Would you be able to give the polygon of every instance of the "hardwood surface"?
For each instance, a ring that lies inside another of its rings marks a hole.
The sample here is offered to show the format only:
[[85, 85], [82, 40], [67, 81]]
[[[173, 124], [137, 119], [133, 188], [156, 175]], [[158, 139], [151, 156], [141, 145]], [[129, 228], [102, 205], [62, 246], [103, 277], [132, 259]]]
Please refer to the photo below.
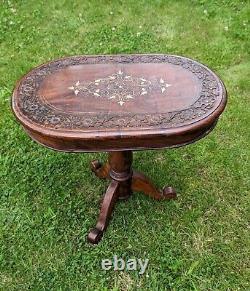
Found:
[[199, 63], [184, 57], [164, 55], [119, 55], [115, 56], [81, 56], [64, 58], [40, 66], [32, 70], [18, 82], [13, 93], [12, 106], [14, 113], [31, 137], [38, 142], [56, 150], [80, 152], [126, 150], [132, 150], [180, 146], [193, 142], [208, 133], [213, 128], [226, 104], [226, 91], [221, 81], [211, 70]]
[[129, 198], [133, 191], [138, 191], [157, 200], [167, 200], [176, 198], [176, 191], [169, 186], [159, 190], [147, 176], [132, 169], [132, 150], [182, 146], [193, 142], [203, 137], [211, 131], [215, 126], [226, 105], [226, 91], [224, 85], [216, 75], [204, 65], [184, 57], [165, 55], [118, 55], [114, 56], [82, 56], [70, 57], [53, 61], [33, 69], [18, 82], [14, 90], [12, 98], [12, 109], [16, 117], [30, 137], [39, 143], [55, 150], [74, 152], [84, 152], [109, 151], [108, 161], [103, 165], [96, 160], [91, 163], [91, 168], [97, 177], [104, 179], [110, 179], [110, 184], [103, 198], [100, 212], [96, 227], [89, 232], [88, 241], [95, 244], [100, 241], [108, 225], [115, 204], [118, 199], [123, 200]]

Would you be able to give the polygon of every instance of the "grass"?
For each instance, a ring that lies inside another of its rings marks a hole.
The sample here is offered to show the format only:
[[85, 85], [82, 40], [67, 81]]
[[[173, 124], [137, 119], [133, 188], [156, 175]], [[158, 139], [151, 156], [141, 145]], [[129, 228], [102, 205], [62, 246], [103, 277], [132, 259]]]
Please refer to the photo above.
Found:
[[[133, 1], [99, 1], [28, 0], [24, 1], [1, 1], [0, 8], [0, 217], [0, 290], [7, 290], [250, 290], [249, 208], [250, 170], [249, 164], [250, 90], [249, 25], [250, 5], [248, 1], [211, 0], [189, 1]], [[10, 107], [10, 96], [16, 80], [33, 67], [49, 60], [67, 55], [88, 54], [147, 53], [153, 52], [184, 55], [209, 65], [224, 81], [230, 97], [227, 108], [214, 131], [207, 137], [192, 145], [180, 149], [138, 152], [134, 156], [134, 166], [150, 175], [159, 186], [172, 185], [178, 190], [178, 200], [169, 202], [156, 202], [136, 192], [129, 201], [116, 205], [114, 218], [105, 235], [105, 239], [96, 247], [89, 246], [85, 239], [89, 229], [95, 224], [99, 208], [98, 201], [107, 184], [94, 178], [88, 169], [89, 162], [94, 158], [104, 158], [104, 154], [69, 154], [50, 151], [31, 141], [14, 119]], [[134, 272], [102, 271], [101, 258], [111, 258], [115, 255], [124, 259], [133, 258], [149, 259], [149, 266], [144, 276]]]

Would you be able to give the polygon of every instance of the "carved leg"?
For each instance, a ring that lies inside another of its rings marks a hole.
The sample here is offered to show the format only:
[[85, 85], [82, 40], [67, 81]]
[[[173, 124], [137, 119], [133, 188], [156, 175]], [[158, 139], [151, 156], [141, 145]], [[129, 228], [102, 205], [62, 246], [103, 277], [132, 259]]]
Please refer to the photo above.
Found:
[[111, 179], [111, 182], [104, 196], [98, 220], [96, 227], [91, 230], [88, 235], [88, 241], [96, 245], [101, 240], [103, 233], [107, 227], [115, 204], [118, 199], [127, 199], [132, 193], [132, 191], [142, 191], [146, 195], [158, 200], [167, 199], [167, 200], [176, 198], [176, 191], [171, 187], [164, 187], [162, 191], [158, 190], [154, 185], [144, 174], [137, 172], [133, 172], [131, 168], [132, 160], [132, 151], [123, 151], [121, 152], [110, 152], [108, 161], [106, 164], [102, 165], [99, 161], [95, 160], [91, 162], [91, 168], [97, 177]]
[[91, 169], [94, 174], [98, 177], [102, 179], [110, 178], [109, 176], [110, 166], [108, 162], [103, 165], [100, 161], [96, 160], [92, 160], [94, 161], [91, 161]]
[[165, 199], [169, 200], [171, 199], [175, 199], [177, 195], [176, 194], [175, 190], [171, 187], [164, 187], [162, 191], [158, 190], [150, 180], [150, 179], [143, 174], [139, 172], [133, 172], [132, 181], [132, 190], [142, 192], [146, 195], [151, 197], [157, 200], [161, 200]]
[[119, 199], [125, 199], [129, 197], [132, 193], [131, 187], [132, 177], [131, 162], [132, 164], [132, 152], [128, 151], [121, 152], [110, 152], [108, 162], [103, 167], [100, 162], [96, 161], [92, 161], [91, 166], [92, 170], [98, 177], [103, 178], [108, 178], [112, 180], [105, 194], [102, 204], [101, 209], [96, 227], [89, 232], [88, 237], [88, 241], [94, 244], [96, 244], [102, 239], [103, 233], [107, 227], [114, 207], [115, 202]]
[[89, 233], [87, 238], [90, 243], [96, 244], [100, 241], [103, 235], [103, 233], [107, 227], [111, 216], [114, 205], [117, 199], [119, 194], [118, 189], [119, 191], [119, 183], [116, 181], [112, 180], [107, 190], [103, 200], [99, 216], [98, 221], [95, 228], [92, 229]]

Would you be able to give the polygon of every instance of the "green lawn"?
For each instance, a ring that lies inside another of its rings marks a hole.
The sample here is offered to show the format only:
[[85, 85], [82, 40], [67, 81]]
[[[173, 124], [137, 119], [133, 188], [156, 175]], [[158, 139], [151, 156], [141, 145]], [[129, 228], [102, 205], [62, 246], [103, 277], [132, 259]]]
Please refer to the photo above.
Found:
[[[250, 1], [223, 0], [175, 1], [137, 1], [133, 0], [121, 1], [76, 1], [54, 0], [6, 1], [0, 0], [0, 231], [0, 290], [219, 290], [250, 290], [249, 192], [250, 186], [249, 168], [250, 88], [249, 27]], [[94, 248], [85, 241], [88, 230], [96, 223], [101, 195], [108, 183], [96, 179], [88, 169], [90, 161], [94, 158], [105, 158], [105, 154], [69, 154], [56, 152], [46, 149], [31, 141], [14, 119], [10, 107], [10, 96], [16, 80], [33, 67], [42, 63], [62, 56], [82, 54], [113, 54], [117, 53], [164, 53], [184, 55], [206, 64], [218, 74], [225, 83], [229, 96], [227, 108], [214, 131], [204, 139], [187, 147], [171, 150], [137, 152], [134, 156], [134, 166], [147, 173], [160, 186], [167, 184], [175, 187], [178, 192], [178, 201], [156, 202], [138, 192], [128, 201], [117, 205], [114, 217], [101, 243]], [[101, 258], [113, 259], [114, 254], [125, 259], [132, 258], [149, 259], [149, 267], [143, 276], [136, 272], [102, 271]]]

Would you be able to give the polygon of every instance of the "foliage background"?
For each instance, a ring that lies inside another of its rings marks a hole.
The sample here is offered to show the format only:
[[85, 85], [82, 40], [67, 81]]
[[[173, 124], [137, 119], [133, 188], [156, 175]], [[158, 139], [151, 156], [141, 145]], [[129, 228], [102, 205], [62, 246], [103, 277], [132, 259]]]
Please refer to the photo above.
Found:
[[[2, 1], [0, 3], [0, 209], [0, 285], [2, 290], [168, 290], [249, 290], [249, 191], [249, 108], [249, 66], [249, 28], [250, 2], [236, 0], [164, 1], [157, 0], [153, 1], [88, 1], [44, 0]], [[178, 200], [169, 202], [155, 202], [138, 192], [128, 201], [117, 205], [114, 217], [103, 241], [96, 247], [89, 246], [85, 239], [89, 229], [95, 224], [99, 206], [98, 201], [107, 184], [94, 178], [88, 169], [89, 162], [94, 158], [104, 158], [104, 154], [69, 154], [50, 151], [31, 141], [15, 121], [10, 108], [10, 96], [15, 83], [23, 74], [36, 65], [66, 55], [90, 54], [145, 53], [152, 52], [184, 55], [206, 64], [224, 80], [230, 97], [227, 108], [214, 131], [206, 138], [190, 146], [172, 150], [137, 152], [134, 156], [134, 166], [140, 170], [147, 172], [160, 187], [166, 184], [175, 186], [179, 194]], [[114, 254], [125, 259], [134, 258], [149, 259], [149, 266], [143, 277], [134, 272], [101, 271], [101, 258], [111, 258]]]

